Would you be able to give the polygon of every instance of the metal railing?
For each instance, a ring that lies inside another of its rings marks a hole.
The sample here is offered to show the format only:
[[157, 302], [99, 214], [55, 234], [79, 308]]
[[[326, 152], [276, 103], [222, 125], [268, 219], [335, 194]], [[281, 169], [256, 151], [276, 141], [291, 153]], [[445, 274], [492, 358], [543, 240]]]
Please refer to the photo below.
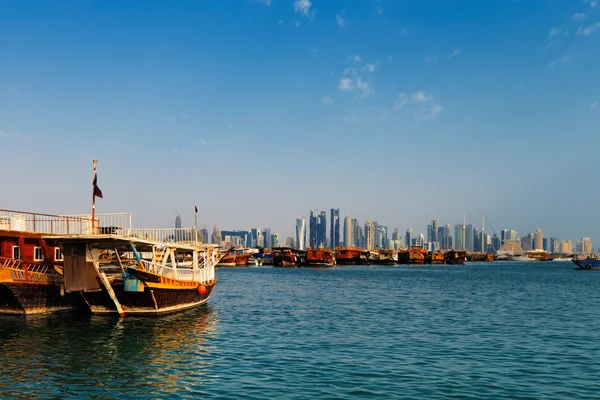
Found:
[[49, 234], [69, 235], [116, 234], [121, 234], [128, 236], [131, 231], [132, 217], [132, 213], [96, 214], [94, 220], [94, 228], [92, 231], [92, 219], [91, 214], [73, 215], [56, 215], [0, 209], [0, 230], [22, 231]]
[[193, 244], [199, 243], [197, 235], [197, 231], [191, 228], [167, 228], [145, 229], [139, 229], [131, 229], [125, 236], [135, 237], [136, 238], [149, 240], [168, 243]]

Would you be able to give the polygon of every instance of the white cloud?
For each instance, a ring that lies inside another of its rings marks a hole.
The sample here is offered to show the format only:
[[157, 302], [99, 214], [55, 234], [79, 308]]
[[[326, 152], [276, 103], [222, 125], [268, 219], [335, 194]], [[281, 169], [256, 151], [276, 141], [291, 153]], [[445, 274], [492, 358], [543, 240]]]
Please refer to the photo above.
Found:
[[352, 79], [342, 77], [340, 80], [339, 88], [344, 91], [350, 91], [354, 90], [354, 85]]
[[552, 46], [556, 44], [556, 42], [555, 41], [551, 41], [544, 47], [544, 51], [548, 51]]
[[271, 5], [271, 0], [255, 0], [258, 2], [266, 5], [269, 6]]
[[281, 18], [279, 21], [278, 19], [278, 24], [283, 24], [284, 22]]
[[599, 21], [595, 23], [596, 24], [586, 26], [586, 27], [581, 26], [577, 31], [577, 35], [582, 35], [587, 36], [592, 34], [596, 29], [600, 28], [600, 21]]
[[348, 26], [349, 22], [349, 21], [339, 14], [337, 14], [336, 17], [337, 23], [339, 27], [344, 28]]
[[401, 36], [405, 36], [408, 32], [406, 28], [402, 28], [398, 30], [398, 35]]
[[198, 144], [204, 146], [206, 145], [206, 141], [203, 139], [199, 139], [198, 142]]
[[301, 26], [299, 25], [301, 25], [299, 21], [295, 20], [294, 22], [294, 26], [297, 28]]
[[448, 54], [448, 58], [452, 58], [457, 56], [460, 55], [461, 51], [461, 49], [455, 49], [449, 56]]
[[424, 61], [427, 63], [431, 63], [436, 61], [437, 60], [437, 56], [433, 55], [429, 55], [425, 57]]
[[433, 95], [421, 90], [419, 90], [411, 95], [404, 93], [400, 93], [393, 107], [394, 111], [410, 104], [410, 108], [414, 110], [415, 114], [414, 118], [416, 122], [425, 122], [435, 118], [443, 112], [443, 107], [435, 99]]
[[334, 99], [327, 95], [322, 98], [322, 104], [323, 106], [327, 106], [333, 103], [334, 101]]
[[294, 11], [306, 17], [310, 17], [310, 11], [312, 4], [309, 0], [296, 0], [294, 4]]
[[367, 64], [366, 67], [367, 71], [371, 73], [375, 71], [376, 67], [375, 64]]
[[572, 57], [571, 54], [569, 54], [565, 55], [561, 60], [561, 63], [564, 64], [568, 63], [572, 61]]
[[584, 2], [589, 4], [591, 8], [595, 8], [598, 4], [598, 1], [594, 0], [584, 0]]
[[432, 100], [432, 96], [422, 91], [416, 91], [412, 96], [412, 101], [416, 103], [420, 103], [427, 102]]
[[590, 105], [590, 109], [596, 109], [598, 106], [598, 102], [594, 102]]
[[393, 107], [394, 110], [396, 110], [407, 104], [408, 104], [409, 100], [408, 99], [408, 95], [405, 93], [400, 93], [396, 102]]
[[362, 60], [360, 56], [355, 54], [353, 57], [354, 61], [359, 62]]
[[371, 93], [371, 87], [369, 83], [364, 81], [363, 81], [360, 77], [356, 79], [356, 86], [364, 93], [362, 94], [366, 96]]
[[548, 36], [550, 38], [559, 35], [562, 31], [562, 29], [560, 28], [552, 28], [549, 33]]
[[572, 18], [573, 21], [581, 21], [586, 18], [586, 14], [584, 13], [575, 13]]

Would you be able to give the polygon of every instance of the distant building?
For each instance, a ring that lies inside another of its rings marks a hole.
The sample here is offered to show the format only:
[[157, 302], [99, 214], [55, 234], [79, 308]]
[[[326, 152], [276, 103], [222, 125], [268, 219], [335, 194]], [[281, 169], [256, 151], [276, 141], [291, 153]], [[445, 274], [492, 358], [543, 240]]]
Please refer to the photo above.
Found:
[[440, 249], [447, 249], [447, 246], [446, 233], [445, 227], [438, 227], [438, 232], [437, 237]]
[[216, 226], [217, 225], [214, 225], [212, 234], [211, 235], [211, 243], [214, 244], [220, 245], [221, 243], [221, 236], [219, 231]]
[[465, 250], [465, 225], [461, 224], [457, 224], [459, 225], [455, 225], [454, 245], [454, 249], [457, 250]]
[[274, 247], [278, 247], [279, 245], [279, 236], [277, 233], [273, 233], [272, 235], [271, 233], [271, 246], [270, 248]]
[[297, 244], [297, 240], [292, 237], [287, 237], [285, 245], [286, 247], [299, 248]]
[[410, 247], [412, 244], [412, 238], [413, 240], [412, 233], [412, 228], [410, 228], [406, 230], [405, 239], [405, 243], [407, 247]]
[[560, 243], [558, 239], [553, 237], [551, 237], [550, 240], [549, 247], [548, 251], [551, 253], [559, 253], [560, 251]]
[[473, 243], [473, 251], [478, 252], [482, 252], [482, 244], [479, 229], [475, 228], [472, 229]]
[[571, 240], [566, 241], [562, 240], [560, 244], [560, 253], [569, 255], [572, 254], [573, 254], [573, 248]]
[[473, 226], [470, 224], [464, 227], [464, 236], [465, 238], [464, 249], [469, 251], [473, 251], [474, 247], [474, 239]]
[[534, 238], [534, 250], [544, 250], [543, 241], [543, 234], [541, 229], [539, 228], [538, 228], [535, 233]]
[[263, 228], [262, 230], [262, 234], [264, 238], [264, 244], [262, 247], [269, 249], [273, 246], [272, 243], [272, 238], [271, 229], [269, 228]]
[[333, 209], [333, 207], [330, 211], [330, 240], [329, 247], [333, 250], [340, 245], [340, 228], [339, 213], [339, 209]]
[[431, 218], [431, 227], [432, 225], [431, 234], [432, 232], [431, 242], [437, 243], [441, 240], [439, 240], [438, 229], [438, 220], [437, 218], [433, 218], [432, 220]]
[[354, 228], [353, 229], [355, 246], [363, 248], [365, 247], [363, 234], [363, 230], [358, 220], [357, 219], [353, 219]]
[[319, 220], [318, 214], [318, 210], [311, 210], [309, 218], [309, 238], [308, 247], [318, 247], [317, 236]]
[[592, 253], [592, 242], [590, 238], [580, 238], [577, 242], [577, 247], [576, 252], [580, 254], [589, 255]]
[[204, 228], [199, 231], [199, 241], [202, 243], [209, 243], [209, 237], [208, 230], [205, 228]]
[[350, 216], [346, 216], [344, 219], [344, 246], [354, 246], [354, 225], [353, 220]]
[[327, 243], [327, 220], [326, 213], [323, 209], [319, 215], [318, 221], [316, 241], [317, 245], [316, 247], [322, 247], [320, 246], [326, 247]]
[[306, 250], [306, 218], [304, 216], [296, 218], [296, 240], [295, 242], [296, 246], [291, 246], [302, 250]]
[[447, 249], [453, 249], [453, 238], [450, 236], [446, 238]]
[[368, 250], [371, 250], [375, 248], [375, 227], [374, 223], [370, 220], [365, 221], [364, 230], [364, 235], [365, 241], [364, 248]]

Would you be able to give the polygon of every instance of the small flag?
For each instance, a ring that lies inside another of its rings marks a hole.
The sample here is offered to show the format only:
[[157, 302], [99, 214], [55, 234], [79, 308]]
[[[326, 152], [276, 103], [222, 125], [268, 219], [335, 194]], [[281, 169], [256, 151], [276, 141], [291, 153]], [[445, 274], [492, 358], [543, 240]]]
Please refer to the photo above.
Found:
[[93, 194], [94, 196], [99, 198], [103, 198], [103, 196], [102, 192], [98, 186], [97, 183], [97, 178], [96, 173], [94, 173], [93, 186]]
[[198, 213], [198, 209], [196, 203], [195, 206], [195, 213]]

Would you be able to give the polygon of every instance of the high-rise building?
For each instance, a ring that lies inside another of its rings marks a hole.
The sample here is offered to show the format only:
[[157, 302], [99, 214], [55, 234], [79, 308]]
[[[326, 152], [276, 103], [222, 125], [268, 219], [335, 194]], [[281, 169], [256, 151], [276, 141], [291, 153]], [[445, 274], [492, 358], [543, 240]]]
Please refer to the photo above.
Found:
[[417, 241], [417, 245], [422, 246], [424, 246], [425, 242], [425, 238], [423, 234], [421, 233], [419, 233]]
[[577, 242], [576, 248], [576, 252], [580, 254], [589, 255], [592, 253], [592, 242], [590, 238], [580, 238]]
[[333, 207], [330, 211], [330, 238], [329, 247], [333, 250], [340, 245], [340, 228], [339, 213], [339, 209], [333, 209]]
[[388, 227], [383, 225], [376, 224], [376, 248], [381, 249], [389, 249], [388, 244]]
[[447, 246], [448, 249], [452, 249], [454, 248], [453, 245], [453, 238], [450, 236], [446, 238], [446, 242]]
[[473, 242], [473, 246], [472, 250], [475, 252], [482, 252], [482, 243], [480, 233], [478, 228], [473, 228], [472, 230]]
[[562, 240], [560, 246], [560, 253], [565, 254], [569, 254], [567, 255], [573, 254], [573, 248], [571, 240], [567, 241]]
[[496, 253], [500, 248], [502, 244], [502, 239], [495, 234], [494, 234], [491, 239], [491, 241], [492, 253]]
[[319, 215], [317, 229], [317, 246], [315, 247], [321, 247], [321, 246], [325, 247], [327, 244], [327, 220], [326, 213], [323, 209]]
[[264, 239], [264, 246], [262, 247], [269, 249], [272, 247], [272, 240], [271, 229], [269, 228], [264, 228], [263, 227], [262, 232]]
[[445, 231], [445, 227], [439, 227], [438, 230], [438, 238], [439, 248], [442, 249], [447, 249], [447, 243]]
[[464, 227], [464, 236], [465, 238], [464, 249], [468, 251], [473, 251], [474, 247], [474, 239], [473, 226], [470, 224]]
[[543, 241], [543, 237], [542, 230], [539, 228], [538, 228], [535, 233], [534, 239], [535, 245], [533, 246], [535, 246], [534, 250], [544, 250]]
[[548, 251], [555, 254], [560, 252], [560, 243], [557, 238], [551, 237], [550, 240], [549, 249]]
[[353, 226], [354, 240], [355, 246], [360, 247], [364, 247], [363, 238], [363, 231], [358, 220], [357, 219], [353, 219]]
[[317, 239], [318, 225], [319, 221], [318, 216], [318, 210], [312, 210], [310, 211], [309, 222], [309, 238], [308, 247], [318, 247]]
[[454, 245], [454, 249], [457, 250], [465, 250], [465, 225], [461, 224], [457, 224], [459, 225], [455, 225]]
[[367, 220], [365, 223], [364, 228], [364, 233], [365, 243], [364, 247], [368, 250], [376, 249], [375, 248], [375, 225], [371, 220]]
[[214, 225], [212, 234], [211, 235], [211, 243], [214, 244], [220, 245], [221, 243], [221, 236], [219, 231], [216, 226], [217, 225]]
[[438, 228], [438, 219], [436, 218], [432, 218], [434, 219], [431, 219], [432, 232], [432, 236], [431, 241], [432, 242], [436, 243], [439, 242]]
[[302, 250], [306, 250], [306, 219], [303, 215], [302, 217], [298, 217], [296, 220], [296, 245], [298, 249]]
[[297, 240], [292, 237], [288, 237], [286, 240], [285, 246], [288, 247], [296, 248], [300, 249], [299, 248]]
[[271, 248], [274, 247], [278, 247], [279, 245], [279, 236], [277, 233], [273, 233], [272, 235], [271, 233]]
[[405, 243], [407, 247], [413, 246], [412, 245], [412, 228], [410, 228], [406, 230], [405, 239]]
[[354, 246], [354, 224], [353, 220], [350, 216], [346, 216], [344, 219], [344, 246]]
[[206, 244], [209, 243], [209, 237], [208, 230], [205, 228], [204, 228], [199, 231], [199, 241]]
[[175, 228], [179, 229], [182, 228], [182, 222], [180, 214], [177, 214], [176, 218], [175, 219]]

